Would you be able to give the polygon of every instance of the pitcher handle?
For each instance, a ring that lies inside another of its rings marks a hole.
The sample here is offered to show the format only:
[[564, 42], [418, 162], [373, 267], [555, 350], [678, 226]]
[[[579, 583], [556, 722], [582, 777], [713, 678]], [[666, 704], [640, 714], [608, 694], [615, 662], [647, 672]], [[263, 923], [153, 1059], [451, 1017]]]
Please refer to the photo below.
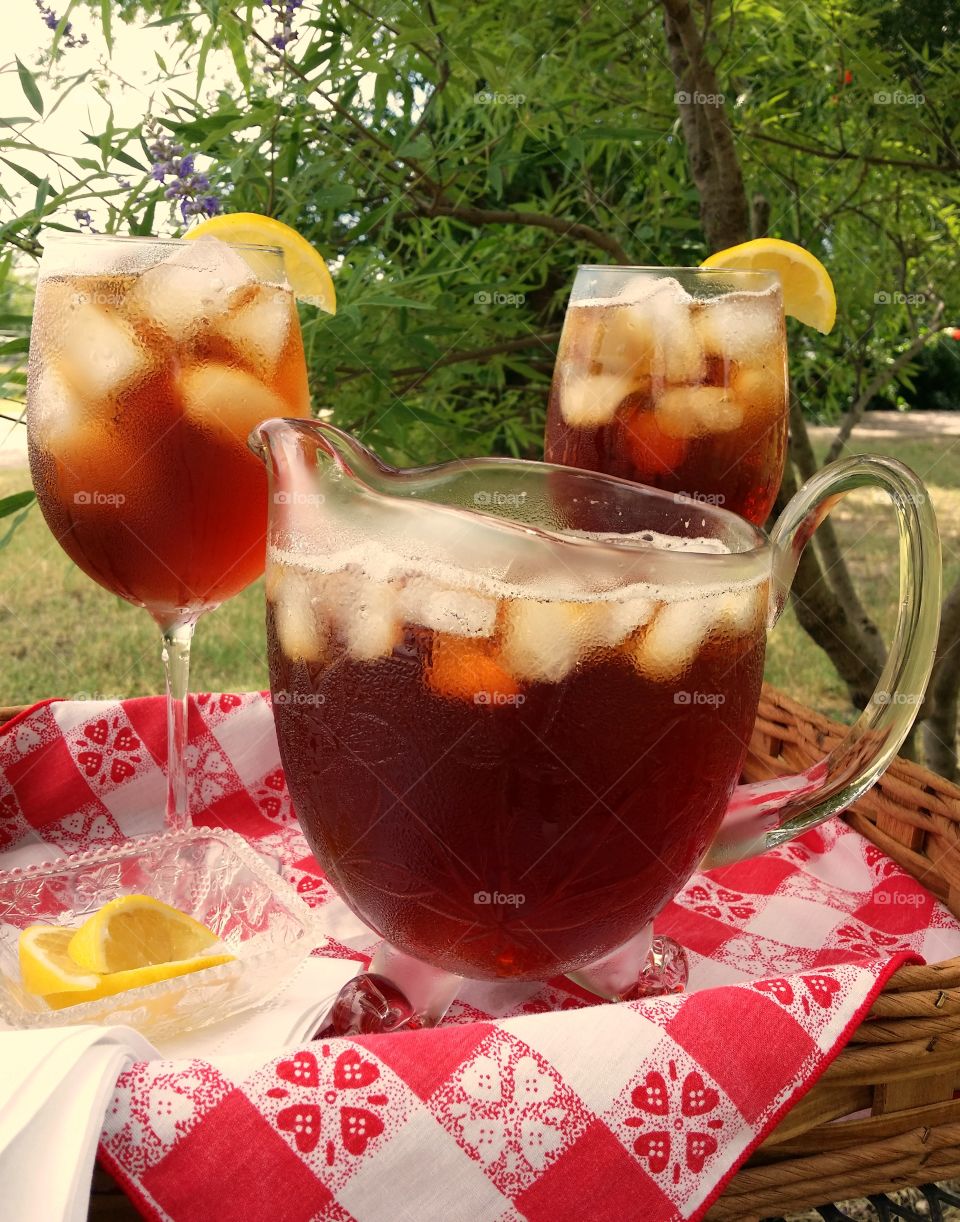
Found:
[[941, 598], [940, 544], [936, 521], [926, 490], [917, 476], [900, 461], [878, 456], [855, 456], [830, 465], [809, 480], [786, 506], [771, 533], [772, 560], [768, 630], [772, 628], [782, 612], [804, 547], [825, 517], [853, 489], [877, 486], [888, 494], [897, 513], [900, 548], [900, 598], [898, 618], [887, 662], [867, 706], [836, 748], [810, 768], [795, 775], [739, 785], [733, 793], [726, 816], [700, 868], [729, 864], [786, 842], [849, 806], [880, 777], [906, 738], [921, 703], [933, 663], [939, 625]]

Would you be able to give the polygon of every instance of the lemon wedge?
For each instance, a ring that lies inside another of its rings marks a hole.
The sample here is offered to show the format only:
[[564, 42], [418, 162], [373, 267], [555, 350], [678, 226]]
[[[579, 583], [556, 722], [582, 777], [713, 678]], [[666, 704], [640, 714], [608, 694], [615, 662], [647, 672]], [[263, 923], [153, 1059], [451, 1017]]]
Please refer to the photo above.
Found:
[[836, 316], [836, 299], [833, 283], [825, 267], [813, 254], [796, 244], [776, 238], [758, 238], [718, 252], [708, 257], [700, 266], [706, 269], [767, 270], [778, 273], [782, 284], [785, 313], [825, 334], [832, 330]]
[[243, 212], [217, 215], [202, 222], [183, 236], [190, 240], [211, 236], [228, 243], [261, 245], [278, 247], [283, 253], [286, 276], [297, 299], [316, 306], [330, 314], [336, 314], [336, 293], [326, 262], [321, 254], [301, 235], [291, 227], [273, 218], [254, 213]]
[[99, 983], [98, 975], [81, 969], [70, 956], [67, 948], [74, 931], [66, 928], [38, 925], [26, 928], [20, 933], [18, 947], [21, 976], [24, 988], [34, 994], [41, 996], [57, 993], [67, 995], [95, 989]]
[[147, 895], [134, 894], [121, 896], [104, 905], [73, 932], [68, 945], [69, 956], [81, 970], [98, 974], [124, 972], [196, 957], [211, 947], [217, 940], [216, 935], [203, 925], [179, 910]]
[[51, 1008], [58, 1009], [99, 999], [161, 981], [183, 976], [209, 967], [213, 967], [233, 960], [234, 956], [227, 953], [205, 955], [123, 971], [108, 973], [95, 978], [98, 982], [94, 987], [80, 991], [54, 992], [45, 995], [44, 999]]

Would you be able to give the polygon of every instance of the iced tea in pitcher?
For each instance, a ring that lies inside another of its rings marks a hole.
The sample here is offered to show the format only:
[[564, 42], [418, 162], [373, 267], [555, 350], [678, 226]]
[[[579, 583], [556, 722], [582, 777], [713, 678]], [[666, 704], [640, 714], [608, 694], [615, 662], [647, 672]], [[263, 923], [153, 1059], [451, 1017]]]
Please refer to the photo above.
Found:
[[547, 461], [605, 472], [721, 506], [759, 525], [768, 517], [781, 481], [786, 452], [788, 414], [786, 348], [783, 297], [776, 274], [758, 271], [580, 267], [564, 322], [549, 403], [545, 447]]
[[[700, 589], [640, 581], [618, 589], [576, 595], [563, 568], [524, 583], [421, 561], [372, 540], [336, 555], [271, 549], [267, 577], [271, 687], [281, 753], [295, 808], [312, 850], [342, 897], [394, 947], [437, 967], [474, 978], [540, 979], [590, 962], [634, 935], [685, 881], [713, 838], [742, 765], [758, 697], [765, 645], [766, 572]], [[685, 541], [645, 531], [644, 546], [677, 552]], [[721, 549], [716, 540], [690, 540], [690, 550]]]

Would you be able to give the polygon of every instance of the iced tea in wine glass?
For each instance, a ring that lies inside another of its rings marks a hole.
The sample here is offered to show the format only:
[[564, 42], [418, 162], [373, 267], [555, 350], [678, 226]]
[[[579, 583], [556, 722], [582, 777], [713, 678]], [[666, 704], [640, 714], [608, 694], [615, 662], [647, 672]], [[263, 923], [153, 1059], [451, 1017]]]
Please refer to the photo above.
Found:
[[244, 589], [264, 571], [266, 515], [266, 476], [245, 442], [253, 426], [270, 417], [309, 415], [309, 396], [297, 311], [279, 248], [230, 246], [213, 238], [189, 241], [83, 236], [49, 242], [41, 261], [32, 333], [28, 395], [28, 447], [33, 481], [44, 517], [63, 549], [95, 582], [149, 612], [162, 631], [168, 695], [168, 824], [178, 828], [189, 823], [184, 759], [189, 648], [197, 617]]

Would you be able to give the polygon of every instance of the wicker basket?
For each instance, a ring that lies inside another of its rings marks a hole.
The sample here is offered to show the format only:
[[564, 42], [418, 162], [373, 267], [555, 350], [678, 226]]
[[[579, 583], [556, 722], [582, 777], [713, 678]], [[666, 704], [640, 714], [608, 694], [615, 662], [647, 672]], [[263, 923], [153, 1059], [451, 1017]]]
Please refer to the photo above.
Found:
[[[924, 967], [908, 966], [895, 973], [850, 1041], [817, 1083], [785, 1117], [732, 1180], [707, 1215], [708, 1222], [732, 1222], [802, 1210], [831, 1201], [960, 1176], [960, 1099], [952, 1098], [960, 1083], [960, 958]], [[960, 788], [911, 762], [897, 758], [880, 782], [845, 814], [847, 821], [920, 880], [960, 918]], [[745, 769], [746, 779], [756, 780], [803, 770], [838, 743], [846, 730], [769, 687], [764, 688]], [[117, 1222], [138, 1217], [136, 1211], [105, 1173], [98, 1171], [91, 1200], [90, 1222]], [[837, 1124], [831, 1121], [864, 1110], [867, 1117]], [[19, 710], [1, 709], [1, 722]]]
[[[841, 1199], [960, 1176], [960, 1099], [952, 1098], [960, 1083], [960, 958], [936, 964], [904, 967], [894, 974], [849, 1042], [807, 1095], [792, 1109], [734, 1177], [706, 1217], [712, 1222], [742, 1222], [747, 1218], [782, 1214]], [[919, 880], [960, 918], [960, 788], [913, 763], [897, 758], [879, 782], [845, 814], [847, 821]], [[755, 780], [798, 771], [812, 764], [838, 743], [846, 730], [771, 688], [765, 686], [745, 768], [746, 779]], [[829, 1122], [866, 1109], [870, 1116], [838, 1124]]]

